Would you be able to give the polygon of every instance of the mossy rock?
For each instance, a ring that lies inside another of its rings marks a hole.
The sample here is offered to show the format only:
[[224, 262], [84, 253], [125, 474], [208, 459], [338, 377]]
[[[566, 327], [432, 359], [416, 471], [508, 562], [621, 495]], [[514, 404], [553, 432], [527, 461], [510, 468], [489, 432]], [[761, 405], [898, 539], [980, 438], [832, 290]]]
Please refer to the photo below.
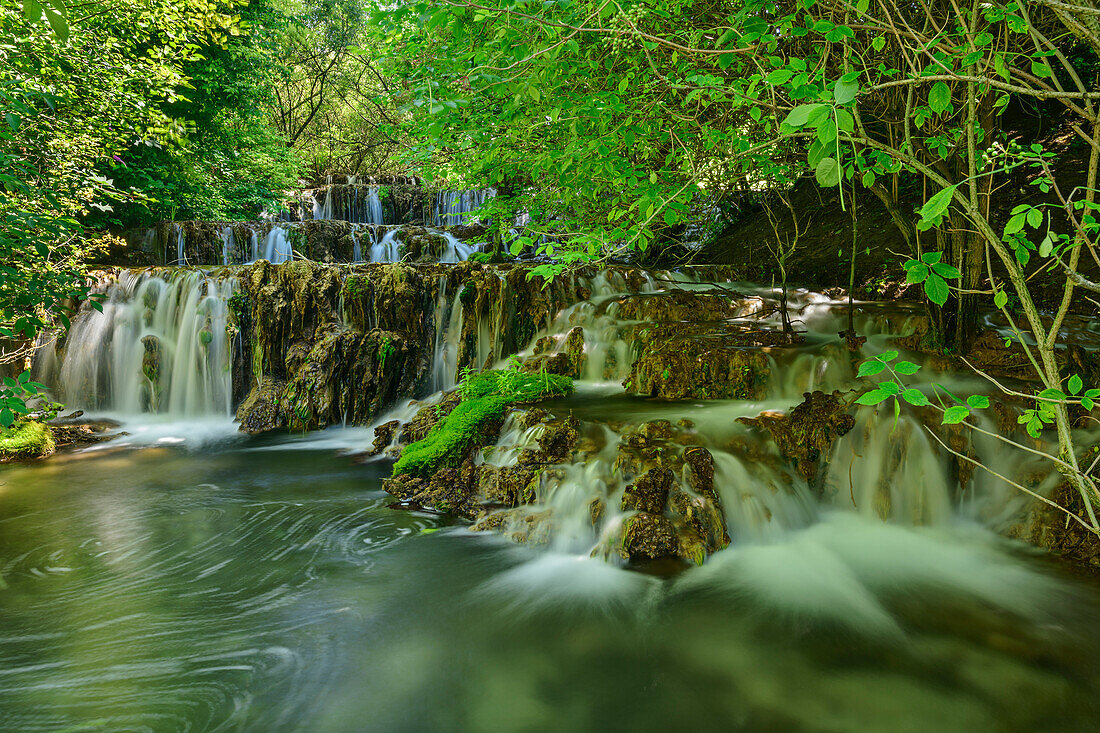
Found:
[[285, 382], [268, 379], [253, 389], [249, 395], [237, 410], [236, 417], [240, 424], [239, 430], [246, 433], [257, 434], [285, 428], [287, 424], [281, 403], [282, 396], [286, 386]]
[[438, 425], [423, 439], [405, 447], [393, 470], [394, 475], [406, 474], [426, 478], [445, 468], [456, 467], [470, 450], [484, 440], [495, 424], [497, 431], [512, 400], [502, 396], [487, 396], [463, 401]]
[[511, 406], [568, 394], [573, 390], [572, 378], [543, 374], [534, 375], [515, 370], [488, 370], [465, 378], [460, 386], [459, 393], [461, 401], [421, 439], [405, 447], [393, 470], [393, 476], [406, 475], [427, 478], [446, 468], [455, 468], [465, 460], [474, 448], [482, 446], [496, 437], [505, 416]]
[[55, 440], [49, 428], [43, 423], [31, 421], [17, 423], [0, 434], [0, 461], [22, 460], [42, 458], [52, 454], [56, 448]]
[[755, 418], [738, 418], [739, 422], [763, 429], [770, 434], [784, 459], [790, 461], [806, 481], [814, 485], [820, 469], [826, 460], [833, 443], [848, 433], [855, 425], [855, 420], [849, 412], [850, 406], [839, 398], [839, 393], [827, 394], [821, 391], [804, 394], [804, 401], [785, 414], [766, 412]]
[[650, 333], [643, 341], [629, 375], [623, 383], [628, 392], [634, 395], [672, 400], [697, 399], [731, 399], [750, 400], [761, 399], [766, 395], [770, 374], [768, 355], [755, 344], [738, 344], [723, 336], [696, 336], [660, 329]]

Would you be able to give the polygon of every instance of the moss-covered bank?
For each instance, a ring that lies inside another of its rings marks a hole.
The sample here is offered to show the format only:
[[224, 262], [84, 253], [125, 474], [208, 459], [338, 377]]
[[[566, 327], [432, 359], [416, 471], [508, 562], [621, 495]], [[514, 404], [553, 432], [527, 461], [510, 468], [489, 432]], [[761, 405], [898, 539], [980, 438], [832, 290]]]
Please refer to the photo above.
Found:
[[55, 440], [48, 426], [40, 422], [34, 421], [23, 421], [0, 433], [0, 462], [41, 458], [52, 454], [56, 448]]

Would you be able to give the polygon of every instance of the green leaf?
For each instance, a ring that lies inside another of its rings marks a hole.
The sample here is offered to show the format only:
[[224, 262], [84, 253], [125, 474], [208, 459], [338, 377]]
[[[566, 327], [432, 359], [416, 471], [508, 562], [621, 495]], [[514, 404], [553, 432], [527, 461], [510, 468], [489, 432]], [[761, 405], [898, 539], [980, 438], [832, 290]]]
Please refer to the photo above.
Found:
[[894, 350], [884, 352], [876, 357], [880, 360], [886, 363], [888, 363], [894, 360], [899, 356], [899, 352]]
[[942, 424], [958, 424], [970, 416], [970, 409], [965, 406], [953, 406], [948, 408], [945, 412], [942, 420]]
[[842, 79], [836, 83], [833, 91], [835, 104], [843, 105], [848, 103], [855, 99], [859, 91], [859, 83], [855, 80], [848, 82]]
[[949, 289], [944, 279], [936, 274], [932, 273], [924, 282], [924, 290], [930, 301], [942, 307], [946, 302], [949, 295]]
[[765, 77], [765, 81], [773, 85], [780, 85], [785, 83], [793, 76], [793, 72], [790, 69], [782, 68], [773, 71]]
[[854, 132], [854, 119], [851, 113], [844, 109], [836, 109], [835, 114], [836, 124], [839, 130], [849, 133]]
[[929, 223], [938, 223], [939, 218], [945, 213], [951, 202], [953, 195], [960, 184], [956, 184], [938, 192], [929, 199], [922, 207], [920, 211], [921, 221]]
[[940, 81], [935, 83], [929, 93], [928, 102], [932, 111], [939, 115], [946, 111], [951, 103], [951, 90], [945, 82]]
[[886, 364], [881, 361], [873, 359], [863, 362], [860, 366], [856, 377], [867, 377], [877, 375], [886, 369]]
[[1038, 393], [1037, 397], [1041, 399], [1047, 400], [1062, 401], [1066, 399], [1067, 395], [1061, 390], [1053, 388], [1047, 388]]
[[876, 405], [880, 403], [891, 396], [889, 393], [881, 389], [876, 389], [865, 393], [856, 400], [856, 404], [865, 405]]
[[910, 404], [919, 407], [931, 404], [926, 396], [917, 389], [910, 388], [905, 390], [901, 395], [904, 400]]
[[984, 409], [988, 408], [990, 403], [988, 397], [984, 395], [971, 395], [965, 400], [968, 406], [974, 409]]
[[58, 40], [62, 43], [67, 43], [69, 36], [69, 25], [64, 15], [55, 11], [47, 11], [46, 16], [47, 20]]
[[1042, 210], [1036, 208], [1032, 208], [1026, 212], [1026, 218], [1028, 225], [1033, 228], [1037, 228], [1041, 226], [1043, 219], [1043, 215]]
[[957, 279], [961, 277], [961, 274], [959, 270], [953, 266], [937, 262], [932, 265], [932, 269], [939, 275], [945, 279]]
[[925, 281], [931, 272], [929, 267], [922, 263], [919, 263], [907, 269], [906, 276], [906, 282], [910, 284], [917, 284]]
[[1083, 388], [1083, 380], [1077, 374], [1073, 374], [1068, 381], [1068, 388], [1071, 394], [1076, 395], [1080, 393]]
[[1004, 229], [1004, 236], [1007, 237], [1021, 231], [1026, 221], [1026, 212], [1021, 212], [1011, 216]]
[[907, 361], [897, 362], [894, 368], [899, 374], [906, 375], [911, 375], [917, 372], [921, 367], [914, 363]]
[[1054, 237], [1052, 233], [1048, 232], [1039, 247], [1038, 252], [1041, 257], [1048, 257], [1052, 253], [1054, 242]]
[[841, 166], [833, 157], [825, 157], [819, 162], [815, 172], [817, 181], [821, 186], [826, 188], [839, 185], [841, 178]]
[[994, 302], [995, 306], [999, 309], [1003, 308], [1007, 305], [1008, 297], [1006, 291], [1000, 290], [995, 293]]
[[795, 107], [787, 116], [783, 122], [786, 124], [796, 128], [801, 127], [806, 124], [813, 112], [822, 108], [826, 107], [826, 105], [815, 103]]
[[875, 51], [881, 51], [885, 47], [886, 41], [885, 37], [881, 36], [877, 36], [872, 41], [872, 46]]

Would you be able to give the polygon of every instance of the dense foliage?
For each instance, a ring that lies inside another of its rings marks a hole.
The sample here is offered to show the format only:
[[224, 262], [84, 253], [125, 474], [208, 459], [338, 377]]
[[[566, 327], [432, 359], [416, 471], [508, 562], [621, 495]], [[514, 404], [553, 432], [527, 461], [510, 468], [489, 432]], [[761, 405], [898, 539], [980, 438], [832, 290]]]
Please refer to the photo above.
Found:
[[[382, 15], [389, 32], [388, 66], [408, 91], [403, 100], [419, 141], [414, 158], [443, 176], [463, 171], [470, 184], [498, 186], [496, 214], [506, 228], [508, 205], [541, 218], [541, 252], [567, 255], [546, 269], [549, 275], [576, 259], [597, 259], [623, 247], [645, 250], [696, 217], [702, 207], [739, 188], [784, 190], [808, 173], [823, 187], [837, 189], [841, 204], [869, 193], [884, 203], [910, 252], [904, 275], [924, 288], [939, 343], [964, 353], [977, 333], [980, 303], [999, 309], [1036, 370], [1035, 408], [1023, 417], [1032, 436], [1049, 425], [1057, 431], [1059, 451], [1053, 462], [1083, 498], [1086, 525], [1100, 533], [1093, 505], [1100, 501], [1092, 467], [1079, 464], [1067, 407], [1090, 403], [1096, 386], [1061, 372], [1056, 355], [1063, 322], [1082, 289], [1100, 291], [1080, 270], [1085, 257], [1100, 267], [1097, 180], [1100, 157], [1099, 79], [1100, 17], [1090, 1], [871, 3], [867, 0], [747, 0], [720, 4], [691, 0], [517, 2], [445, 0], [407, 4]], [[1036, 127], [1005, 124], [1009, 110], [1050, 116], [1086, 150], [1072, 177], [1058, 173], [1060, 147]], [[917, 213], [906, 211], [897, 194], [901, 180], [918, 181], [927, 193]], [[1035, 301], [1037, 285], [1060, 292], [1047, 318]], [[974, 406], [962, 401], [944, 411], [947, 423], [964, 420]], [[879, 388], [869, 402], [903, 399], [904, 385], [895, 380], [890, 395]], [[1008, 216], [1001, 217], [993, 195], [999, 191]], [[539, 240], [521, 237], [512, 244], [518, 250]], [[787, 243], [772, 250], [790, 256]]]
[[[82, 224], [94, 212], [109, 211], [114, 203], [140, 195], [123, 190], [100, 172], [103, 162], [139, 146], [181, 136], [182, 128], [167, 111], [187, 82], [183, 66], [196, 57], [199, 44], [222, 42], [237, 25], [230, 6], [199, 0], [121, 0], [84, 2], [72, 13], [58, 0], [0, 5], [0, 100], [3, 104], [3, 124], [0, 128], [0, 296], [0, 363], [22, 363], [37, 332], [56, 320], [67, 326], [67, 316], [85, 295], [84, 261], [98, 246]], [[25, 377], [6, 379], [0, 423], [11, 424], [14, 413], [25, 411], [21, 398], [30, 383]]]

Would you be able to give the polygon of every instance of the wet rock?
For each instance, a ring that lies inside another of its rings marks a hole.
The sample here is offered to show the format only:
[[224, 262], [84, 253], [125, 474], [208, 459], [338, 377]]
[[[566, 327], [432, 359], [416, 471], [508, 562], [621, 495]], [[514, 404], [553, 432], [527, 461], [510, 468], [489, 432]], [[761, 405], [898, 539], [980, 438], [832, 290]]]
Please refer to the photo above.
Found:
[[421, 408], [410, 421], [401, 427], [400, 441], [405, 444], [417, 442], [421, 440], [461, 402], [461, 397], [457, 392], [448, 393], [439, 403]]
[[429, 508], [469, 520], [475, 520], [482, 512], [477, 496], [479, 468], [468, 459], [459, 467], [442, 467], [428, 478], [399, 474], [384, 480], [383, 487], [385, 491], [405, 503], [417, 507]]
[[[630, 394], [671, 400], [692, 399], [760, 399], [765, 396], [771, 372], [766, 352], [758, 348], [743, 347], [725, 337], [712, 336], [694, 337], [673, 331], [658, 329], [650, 332], [642, 342], [638, 355], [623, 385]], [[760, 339], [772, 341], [772, 336]]]
[[615, 307], [609, 312], [621, 319], [650, 322], [682, 322], [719, 321], [746, 317], [760, 311], [765, 305], [763, 299], [743, 295], [734, 291], [716, 290], [707, 292], [680, 290], [674, 290], [653, 294], [641, 294], [617, 299]]
[[101, 419], [97, 420], [85, 420], [81, 418], [53, 420], [47, 423], [54, 439], [56, 448], [60, 449], [64, 447], [93, 444], [108, 441], [122, 435], [119, 433], [107, 434], [120, 427], [120, 423], [112, 420]]
[[284, 382], [273, 380], [267, 380], [253, 390], [237, 410], [236, 419], [240, 424], [239, 431], [251, 434], [257, 434], [285, 428], [287, 424], [280, 403], [285, 386]]
[[160, 339], [151, 334], [140, 339], [144, 349], [142, 359], [142, 374], [147, 379], [146, 390], [146, 401], [151, 412], [158, 412], [160, 404], [160, 373], [163, 348]]
[[604, 515], [606, 509], [606, 505], [603, 500], [596, 498], [589, 503], [589, 515], [593, 526], [598, 527]]
[[576, 419], [571, 416], [567, 418], [547, 423], [545, 428], [538, 438], [539, 452], [528, 457], [530, 461], [542, 464], [563, 462], [570, 456], [579, 438], [578, 423]]
[[[1100, 543], [1092, 532], [1058, 508], [1036, 501], [1022, 520], [1005, 532], [1008, 536], [1020, 539], [1070, 561], [1095, 568], [1100, 568]], [[1062, 481], [1048, 497], [1057, 505], [1088, 521], [1088, 515], [1080, 494], [1067, 483]], [[1033, 490], [1040, 490], [1044, 475], [1038, 474], [1031, 477], [1020, 477], [1021, 482]], [[1093, 449], [1094, 456], [1100, 446]]]
[[478, 487], [481, 503], [511, 507], [535, 502], [540, 470], [526, 466], [517, 466], [499, 467], [488, 465], [482, 465]]
[[838, 393], [829, 394], [819, 391], [804, 394], [805, 400], [787, 413], [776, 413], [766, 412], [755, 418], [739, 418], [739, 422], [762, 429], [770, 433], [782, 456], [794, 464], [799, 474], [812, 484], [827, 457], [832, 443], [850, 431], [855, 425], [854, 419], [848, 412], [849, 406], [839, 399]]
[[543, 409], [537, 408], [531, 408], [523, 412], [517, 419], [519, 426], [526, 430], [537, 424], [547, 421], [550, 417], [550, 413]]
[[663, 513], [673, 481], [672, 471], [662, 465], [650, 469], [638, 477], [633, 484], [627, 486], [622, 497], [621, 508], [625, 511], [633, 510], [658, 514]]
[[627, 559], [634, 561], [677, 557], [680, 546], [671, 521], [664, 516], [643, 512], [639, 512], [624, 521], [621, 543], [622, 550]]
[[393, 441], [396, 432], [400, 425], [399, 420], [392, 420], [375, 427], [374, 432], [374, 439], [372, 448], [367, 455], [372, 456], [378, 455], [387, 449]]

